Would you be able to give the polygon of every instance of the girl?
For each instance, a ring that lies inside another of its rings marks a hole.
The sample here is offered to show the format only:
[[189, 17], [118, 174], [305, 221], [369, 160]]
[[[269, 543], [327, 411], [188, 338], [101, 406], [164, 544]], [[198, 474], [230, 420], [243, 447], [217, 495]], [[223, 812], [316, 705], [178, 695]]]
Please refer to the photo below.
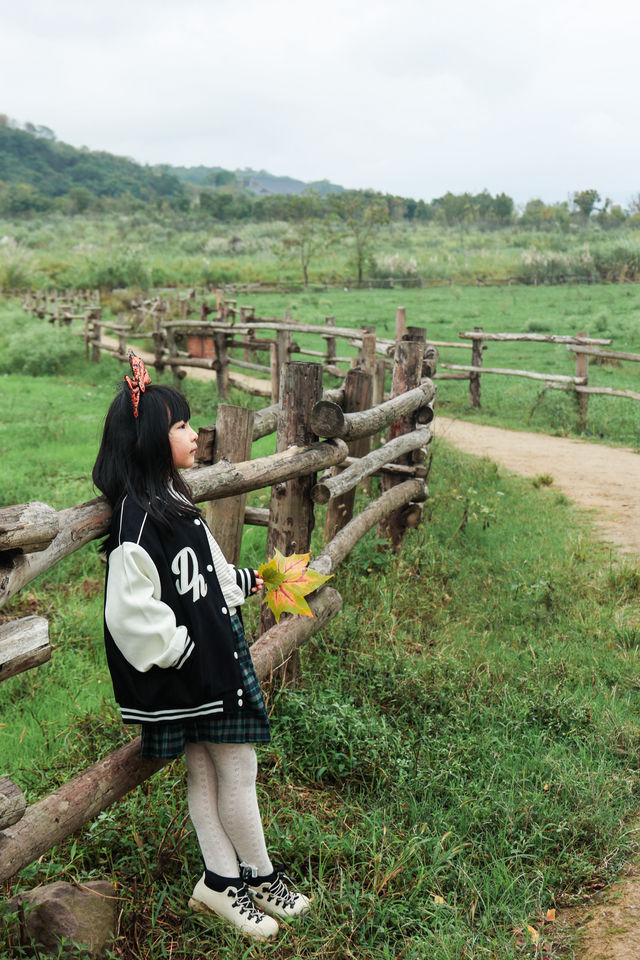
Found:
[[197, 509], [178, 470], [194, 465], [197, 435], [189, 425], [190, 411], [184, 396], [168, 386], [153, 385], [141, 359], [130, 354], [131, 373], [108, 411], [92, 479], [114, 509], [106, 548], [108, 562], [105, 598], [105, 646], [115, 694], [124, 722], [142, 724], [141, 751], [144, 756], [170, 758], [185, 752], [189, 810], [204, 861], [204, 873], [195, 886], [189, 906], [222, 915], [246, 934], [262, 939], [277, 935], [278, 919], [287, 920], [307, 912], [309, 900], [288, 888], [284, 876], [275, 870], [266, 849], [256, 795], [257, 760], [253, 743], [270, 740], [269, 723], [238, 610], [248, 595], [257, 592], [264, 583], [253, 569], [238, 569], [228, 564]]

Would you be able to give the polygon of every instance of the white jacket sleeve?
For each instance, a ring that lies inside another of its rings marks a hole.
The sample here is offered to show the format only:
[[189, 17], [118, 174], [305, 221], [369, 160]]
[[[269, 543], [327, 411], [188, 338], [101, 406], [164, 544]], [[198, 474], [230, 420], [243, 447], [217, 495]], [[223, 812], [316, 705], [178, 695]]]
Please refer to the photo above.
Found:
[[105, 603], [105, 620], [114, 642], [127, 661], [138, 671], [145, 672], [155, 665], [162, 668], [182, 666], [193, 650], [193, 643], [189, 637], [186, 626], [178, 626], [172, 609], [161, 600], [161, 587], [158, 572], [149, 554], [138, 544], [126, 542], [116, 548], [109, 557], [109, 571]]

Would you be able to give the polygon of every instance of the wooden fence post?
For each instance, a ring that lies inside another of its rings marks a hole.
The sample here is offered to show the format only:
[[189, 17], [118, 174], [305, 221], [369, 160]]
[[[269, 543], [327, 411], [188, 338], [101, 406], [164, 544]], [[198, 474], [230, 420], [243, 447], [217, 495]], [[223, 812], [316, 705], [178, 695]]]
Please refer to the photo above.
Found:
[[[336, 338], [327, 336], [326, 341], [326, 351], [327, 349], [326, 364], [329, 366], [335, 364], [337, 355]], [[325, 318], [326, 325], [335, 327], [336, 324], [335, 317], [331, 316]]]
[[[397, 343], [395, 352], [391, 396], [395, 397], [416, 387], [422, 382], [422, 368], [425, 350], [426, 332], [424, 328], [411, 327], [404, 336], [414, 338], [401, 340]], [[421, 507], [417, 504], [408, 504], [391, 513], [379, 526], [379, 535], [390, 539], [395, 550], [399, 547], [411, 516]], [[402, 418], [391, 424], [387, 431], [387, 441], [413, 430], [416, 422], [416, 413]], [[382, 472], [381, 487], [383, 493], [405, 479], [389, 472]], [[394, 462], [409, 464], [415, 461], [411, 453]]]
[[[344, 398], [343, 409], [345, 413], [357, 412], [368, 409], [371, 405], [373, 381], [372, 375], [361, 367], [354, 367], [347, 372], [344, 382]], [[352, 519], [356, 488], [331, 500], [327, 506], [324, 530], [324, 543], [328, 542]], [[361, 457], [367, 454], [370, 448], [370, 437], [364, 437], [349, 443], [349, 455], [353, 457]], [[333, 470], [333, 476], [340, 472], [340, 468], [336, 466]]]
[[[481, 406], [481, 374], [478, 372], [472, 372], [469, 376], [469, 394], [470, 406], [478, 408]], [[482, 367], [483, 351], [483, 343], [481, 338], [474, 338], [472, 341], [471, 366], [478, 367]], [[474, 332], [482, 333], [482, 327], [474, 327]]]
[[[322, 364], [309, 362], [289, 361], [284, 364], [280, 382], [280, 406], [277, 431], [276, 452], [281, 452], [293, 445], [305, 446], [318, 439], [309, 426], [313, 407], [322, 397]], [[284, 555], [308, 552], [314, 523], [314, 507], [310, 492], [315, 484], [315, 474], [275, 484], [271, 489], [270, 516], [266, 553], [269, 558], [276, 548]], [[264, 605], [261, 611], [261, 634], [269, 629], [275, 621], [270, 610]], [[299, 672], [299, 663], [295, 657], [284, 667], [284, 675], [294, 679]]]
[[219, 363], [219, 367], [216, 373], [216, 378], [218, 397], [221, 400], [227, 399], [229, 387], [229, 365], [226, 334], [224, 331], [215, 331], [214, 336], [215, 355]]
[[157, 311], [153, 311], [152, 318], [153, 325], [152, 330], [152, 334], [154, 345], [154, 365], [157, 373], [162, 373], [165, 365], [163, 361], [164, 351], [164, 332], [162, 326], [162, 317], [161, 313]]
[[406, 307], [397, 307], [395, 323], [395, 338], [396, 342], [400, 341], [404, 337], [406, 329]]
[[[253, 430], [254, 412], [246, 408], [224, 404], [220, 404], [217, 411], [213, 455], [214, 463], [224, 458], [232, 463], [250, 460]], [[239, 559], [247, 494], [243, 494], [230, 498], [208, 502], [205, 507], [205, 518], [227, 561], [237, 566]]]
[[[577, 402], [578, 415], [577, 420], [577, 427], [579, 431], [584, 431], [587, 429], [588, 413], [588, 394], [576, 391], [575, 395]], [[585, 379], [585, 385], [587, 385], [589, 369], [589, 358], [588, 354], [582, 353], [575, 353], [575, 376]], [[576, 336], [588, 338], [588, 331], [579, 331]]]
[[98, 307], [94, 309], [90, 328], [92, 349], [91, 356], [92, 362], [99, 363], [100, 359], [100, 347], [102, 332], [102, 309]]

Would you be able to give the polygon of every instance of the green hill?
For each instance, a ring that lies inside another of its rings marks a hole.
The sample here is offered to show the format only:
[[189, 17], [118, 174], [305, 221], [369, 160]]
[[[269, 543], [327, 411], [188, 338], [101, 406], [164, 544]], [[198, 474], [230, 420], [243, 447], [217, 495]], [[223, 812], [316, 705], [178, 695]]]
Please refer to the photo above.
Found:
[[[30, 205], [36, 209], [48, 209], [56, 199], [70, 196], [73, 202], [90, 206], [93, 198], [117, 198], [126, 196], [143, 203], [156, 203], [164, 201], [179, 201], [185, 196], [185, 188], [178, 178], [165, 167], [160, 168], [141, 165], [132, 160], [105, 152], [80, 149], [58, 141], [48, 128], [29, 125], [28, 129], [20, 129], [5, 117], [0, 117], [0, 189], [9, 199], [9, 212], [21, 212]], [[88, 192], [85, 197], [79, 190]]]

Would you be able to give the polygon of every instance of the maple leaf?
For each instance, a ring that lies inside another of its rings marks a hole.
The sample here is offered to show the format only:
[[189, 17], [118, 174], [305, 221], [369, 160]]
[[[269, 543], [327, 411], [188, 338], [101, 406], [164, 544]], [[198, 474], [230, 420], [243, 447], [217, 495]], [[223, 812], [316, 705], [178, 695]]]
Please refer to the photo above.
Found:
[[266, 592], [263, 601], [272, 610], [277, 623], [283, 612], [313, 616], [305, 597], [326, 582], [333, 575], [324, 575], [308, 568], [311, 553], [301, 554], [293, 554], [286, 558], [276, 549], [273, 557], [259, 567], [258, 575], [264, 579]]

